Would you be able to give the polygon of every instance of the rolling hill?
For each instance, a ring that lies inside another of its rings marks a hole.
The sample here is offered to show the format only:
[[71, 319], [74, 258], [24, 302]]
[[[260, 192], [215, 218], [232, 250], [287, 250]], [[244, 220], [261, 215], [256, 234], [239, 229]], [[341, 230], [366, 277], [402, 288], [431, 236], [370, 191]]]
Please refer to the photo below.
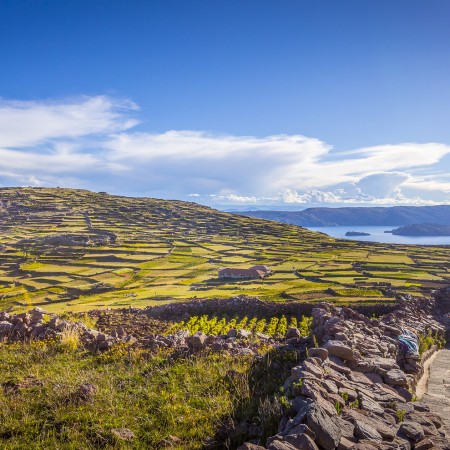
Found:
[[[241, 294], [257, 296], [265, 300], [287, 301], [294, 300], [313, 302], [324, 300], [342, 303], [390, 302], [401, 292], [426, 293], [449, 280], [450, 259], [447, 248], [389, 245], [339, 240], [295, 226], [226, 213], [193, 203], [145, 198], [130, 198], [70, 189], [24, 188], [1, 188], [0, 193], [0, 308], [18, 310], [40, 305], [50, 311], [85, 311], [98, 308], [133, 306], [141, 307], [197, 298], [226, 298]], [[216, 273], [220, 267], [248, 267], [262, 263], [274, 270], [274, 274], [262, 280], [219, 280]]]

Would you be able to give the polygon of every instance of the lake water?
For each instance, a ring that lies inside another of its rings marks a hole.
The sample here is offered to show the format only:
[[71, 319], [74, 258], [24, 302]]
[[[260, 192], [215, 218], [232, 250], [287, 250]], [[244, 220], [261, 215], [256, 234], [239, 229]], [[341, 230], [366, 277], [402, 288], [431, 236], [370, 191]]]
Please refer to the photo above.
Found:
[[[324, 233], [332, 237], [364, 241], [370, 241], [383, 243], [402, 244], [429, 245], [450, 245], [450, 236], [421, 237], [403, 236], [398, 236], [383, 232], [386, 230], [391, 230], [399, 226], [336, 226], [334, 227], [308, 227], [310, 230]], [[348, 231], [353, 231], [370, 233], [370, 236], [360, 236], [348, 237], [344, 235]]]

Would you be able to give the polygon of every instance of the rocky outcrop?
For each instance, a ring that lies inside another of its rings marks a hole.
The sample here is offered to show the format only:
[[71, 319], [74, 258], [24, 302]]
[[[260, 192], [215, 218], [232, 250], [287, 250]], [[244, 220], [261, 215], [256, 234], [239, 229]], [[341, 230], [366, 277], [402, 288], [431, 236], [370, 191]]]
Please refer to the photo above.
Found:
[[398, 310], [377, 319], [370, 319], [346, 307], [334, 307], [328, 304], [317, 305], [313, 311], [313, 321], [314, 333], [319, 347], [310, 349], [308, 356], [299, 366], [293, 368], [283, 387], [284, 394], [290, 405], [280, 422], [278, 434], [268, 439], [266, 444], [268, 449], [323, 449], [327, 450], [366, 449], [450, 449], [450, 444], [445, 435], [441, 418], [430, 412], [428, 406], [415, 400], [413, 392], [415, 384], [422, 374], [423, 360], [427, 355], [406, 351], [399, 343], [398, 336], [406, 330], [421, 335], [443, 336], [445, 329], [430, 313], [434, 305], [432, 299], [415, 299], [409, 297], [401, 299]]

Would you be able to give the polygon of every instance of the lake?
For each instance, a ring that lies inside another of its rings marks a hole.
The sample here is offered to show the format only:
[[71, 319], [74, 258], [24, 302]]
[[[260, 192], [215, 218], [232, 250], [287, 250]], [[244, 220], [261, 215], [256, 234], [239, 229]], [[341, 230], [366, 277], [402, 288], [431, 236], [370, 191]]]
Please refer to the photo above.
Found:
[[[395, 226], [346, 226], [324, 227], [306, 227], [312, 231], [316, 231], [321, 232], [333, 237], [355, 240], [397, 244], [433, 245], [450, 245], [450, 236], [419, 237], [407, 236], [398, 236], [383, 232], [386, 230], [391, 230], [399, 227], [394, 225]], [[345, 234], [348, 231], [353, 231], [370, 233], [370, 236], [362, 236], [346, 237]]]

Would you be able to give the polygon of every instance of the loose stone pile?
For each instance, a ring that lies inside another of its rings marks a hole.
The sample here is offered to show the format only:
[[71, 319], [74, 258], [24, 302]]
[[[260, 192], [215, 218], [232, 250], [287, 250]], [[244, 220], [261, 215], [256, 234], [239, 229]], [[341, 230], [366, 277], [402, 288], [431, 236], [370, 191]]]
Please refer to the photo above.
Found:
[[81, 343], [87, 348], [94, 350], [105, 350], [120, 340], [89, 328], [83, 322], [75, 322], [61, 319], [58, 315], [48, 313], [41, 308], [37, 307], [28, 312], [19, 314], [11, 315], [5, 312], [0, 312], [0, 340], [10, 342], [31, 340], [54, 339], [62, 338], [67, 333], [72, 332], [79, 335]]
[[[309, 355], [302, 364], [292, 369], [291, 375], [284, 384], [284, 393], [290, 400], [290, 410], [280, 421], [278, 434], [268, 439], [267, 446], [268, 450], [337, 449], [344, 450], [401, 449], [405, 450], [450, 449], [440, 418], [430, 412], [425, 404], [413, 400], [412, 390], [422, 374], [423, 361], [430, 353], [414, 359], [399, 353], [396, 337], [406, 328], [418, 334], [426, 334], [429, 329], [441, 336], [446, 330], [429, 314], [433, 304], [433, 300], [405, 298], [401, 302], [401, 308], [377, 320], [372, 320], [348, 308], [339, 308], [323, 303], [313, 309], [313, 319], [314, 333], [321, 346], [309, 349]], [[241, 445], [240, 450], [256, 450], [265, 448], [251, 443]]]

